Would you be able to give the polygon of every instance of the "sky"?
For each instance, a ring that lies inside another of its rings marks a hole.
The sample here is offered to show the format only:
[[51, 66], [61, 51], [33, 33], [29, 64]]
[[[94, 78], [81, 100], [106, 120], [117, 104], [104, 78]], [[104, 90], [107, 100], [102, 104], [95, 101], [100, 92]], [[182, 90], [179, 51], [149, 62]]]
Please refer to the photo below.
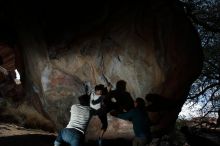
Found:
[[[194, 103], [190, 102], [192, 103], [187, 103], [187, 102], [183, 105], [182, 110], [179, 115], [179, 118], [182, 119], [190, 119], [194, 117], [200, 117], [207, 113], [203, 113], [198, 110], [201, 109], [204, 104], [200, 103], [196, 104], [193, 106], [191, 105]], [[209, 116], [212, 117], [216, 117], [217, 119], [217, 114], [215, 113], [210, 113]]]
[[191, 104], [189, 103], [190, 104], [185, 103], [182, 108], [182, 110], [179, 115], [179, 118], [189, 119], [193, 117], [197, 117], [200, 113], [197, 111], [203, 106], [201, 104], [197, 104], [192, 108], [191, 109], [192, 102]]

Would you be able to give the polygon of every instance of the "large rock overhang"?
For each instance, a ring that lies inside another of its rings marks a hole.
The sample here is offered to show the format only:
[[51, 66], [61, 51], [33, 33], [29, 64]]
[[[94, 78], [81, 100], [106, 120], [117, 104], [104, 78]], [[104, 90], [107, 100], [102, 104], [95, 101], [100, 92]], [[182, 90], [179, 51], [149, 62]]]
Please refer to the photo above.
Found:
[[23, 79], [25, 77], [25, 83], [28, 92], [36, 92], [41, 101], [43, 109], [56, 124], [59, 129], [67, 123], [69, 116], [69, 109], [72, 104], [78, 102], [77, 97], [85, 92], [85, 84], [91, 88], [100, 83], [105, 84], [107, 80], [114, 85], [120, 79], [127, 81], [127, 91], [130, 92], [133, 98], [140, 97], [144, 98], [147, 93], [157, 93], [170, 100], [177, 101], [182, 101], [182, 103], [174, 109], [169, 110], [149, 112], [150, 117], [158, 129], [166, 129], [173, 126], [183, 103], [187, 96], [190, 86], [200, 73], [202, 64], [202, 52], [197, 32], [185, 15], [183, 9], [178, 5], [170, 1], [166, 3], [162, 1], [157, 3], [149, 1], [147, 3], [135, 2], [126, 4], [110, 2], [104, 3], [96, 3], [92, 2], [84, 4], [52, 3], [47, 4], [43, 2], [30, 3], [24, 6], [17, 2], [5, 4], [5, 9], [2, 10], [1, 20], [8, 25], [10, 30], [14, 30], [12, 42], [17, 51], [23, 55], [17, 55], [23, 60], [24, 66], [20, 63], [17, 68], [21, 70]]

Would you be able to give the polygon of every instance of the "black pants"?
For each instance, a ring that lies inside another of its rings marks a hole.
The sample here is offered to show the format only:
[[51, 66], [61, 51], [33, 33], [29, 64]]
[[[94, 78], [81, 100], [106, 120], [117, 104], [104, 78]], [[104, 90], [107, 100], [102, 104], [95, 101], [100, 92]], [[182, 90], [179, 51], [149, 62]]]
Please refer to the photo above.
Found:
[[102, 124], [102, 128], [100, 129], [105, 130], [106, 130], [108, 126], [107, 115], [107, 114], [106, 110], [101, 108], [101, 109], [98, 110], [92, 109], [92, 115], [98, 115], [99, 118]]

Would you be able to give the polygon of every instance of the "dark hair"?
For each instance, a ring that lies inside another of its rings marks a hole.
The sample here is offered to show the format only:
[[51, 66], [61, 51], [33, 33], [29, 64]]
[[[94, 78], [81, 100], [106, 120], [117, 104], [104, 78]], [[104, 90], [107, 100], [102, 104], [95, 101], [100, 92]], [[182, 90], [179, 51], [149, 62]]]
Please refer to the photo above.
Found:
[[145, 107], [145, 103], [144, 99], [143, 99], [139, 97], [138, 98], [137, 97], [135, 101], [137, 104], [137, 108], [144, 109]]
[[125, 91], [126, 89], [126, 82], [123, 80], [119, 80], [116, 84], [116, 89], [121, 91]]
[[108, 91], [107, 87], [104, 87], [102, 91], [102, 95], [107, 95]]
[[78, 97], [78, 99], [80, 104], [84, 106], [89, 106], [90, 99], [89, 95], [85, 94]]
[[99, 84], [95, 86], [95, 91], [102, 90], [104, 89], [104, 85], [100, 84]]

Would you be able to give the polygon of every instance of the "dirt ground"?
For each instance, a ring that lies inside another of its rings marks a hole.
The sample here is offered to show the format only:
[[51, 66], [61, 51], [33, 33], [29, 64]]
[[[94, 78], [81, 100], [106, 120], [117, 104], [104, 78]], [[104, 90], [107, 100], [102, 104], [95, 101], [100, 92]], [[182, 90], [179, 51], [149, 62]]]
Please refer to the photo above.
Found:
[[[26, 129], [22, 127], [18, 126], [14, 124], [0, 123], [0, 146], [53, 146], [53, 143], [57, 135], [56, 133], [49, 133], [41, 130], [31, 129]], [[117, 138], [119, 139], [104, 139], [102, 142], [102, 146], [122, 145], [131, 146], [131, 141], [123, 139]], [[87, 141], [86, 142], [86, 146], [98, 146], [98, 140], [89, 140]]]
[[53, 146], [53, 141], [55, 140], [56, 136], [56, 134], [54, 133], [49, 133], [41, 130], [31, 129], [26, 129], [22, 127], [12, 124], [0, 123], [0, 145], [3, 146]]
[[[14, 124], [2, 123], [0, 123], [0, 146], [53, 146], [54, 140], [56, 139], [57, 133], [50, 133], [45, 131], [33, 129], [27, 129], [23, 127], [18, 126]], [[114, 146], [118, 145], [125, 146], [132, 146], [132, 144], [131, 140], [120, 138], [116, 138], [118, 139], [103, 139], [102, 144], [102, 146]], [[217, 144], [219, 144], [219, 132], [217, 131], [213, 132], [209, 131], [201, 131], [200, 129], [200, 136], [202, 136], [208, 138]], [[85, 142], [85, 146], [99, 146], [98, 141], [99, 140], [88, 140]]]

